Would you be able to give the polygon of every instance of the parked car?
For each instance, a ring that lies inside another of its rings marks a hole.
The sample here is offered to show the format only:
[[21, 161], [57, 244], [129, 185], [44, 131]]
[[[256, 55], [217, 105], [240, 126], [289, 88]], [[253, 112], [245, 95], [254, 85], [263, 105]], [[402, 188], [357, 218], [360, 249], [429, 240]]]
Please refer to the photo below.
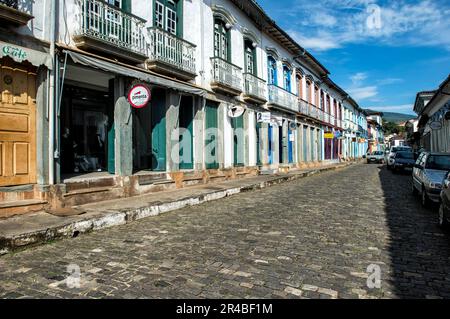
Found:
[[404, 146], [400, 146], [398, 147], [392, 147], [390, 150], [389, 154], [387, 154], [387, 158], [386, 159], [387, 169], [391, 169], [393, 165], [394, 161], [395, 154], [398, 152], [403, 151], [408, 151], [412, 152], [412, 148], [410, 147]]
[[367, 157], [367, 162], [368, 164], [373, 163], [384, 163], [384, 152], [382, 151], [375, 151], [373, 152], [368, 154]]
[[413, 152], [409, 152], [402, 151], [395, 153], [393, 161], [392, 172], [395, 173], [402, 171], [412, 171], [416, 160]]
[[448, 172], [445, 177], [443, 183], [443, 188], [440, 195], [441, 203], [439, 209], [439, 215], [438, 222], [440, 227], [445, 230], [450, 230], [450, 172]]
[[450, 171], [450, 153], [438, 153], [423, 152], [419, 156], [414, 166], [412, 188], [413, 194], [420, 194], [422, 204], [425, 208], [427, 206], [432, 202], [439, 203], [442, 186], [444, 179], [448, 171]]

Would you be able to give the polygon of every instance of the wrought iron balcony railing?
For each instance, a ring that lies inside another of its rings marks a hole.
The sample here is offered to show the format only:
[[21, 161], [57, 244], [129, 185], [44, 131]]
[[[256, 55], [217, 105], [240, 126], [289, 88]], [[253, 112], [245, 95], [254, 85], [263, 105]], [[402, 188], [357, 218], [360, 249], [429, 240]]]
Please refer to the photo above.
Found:
[[259, 78], [252, 74], [248, 73], [244, 73], [244, 93], [246, 96], [250, 96], [255, 97], [260, 100], [262, 101], [266, 101], [267, 100], [266, 95], [266, 81]]
[[148, 28], [149, 42], [147, 47], [149, 62], [160, 62], [178, 69], [192, 74], [196, 74], [196, 66], [195, 55], [196, 47], [195, 45], [168, 32], [159, 28], [153, 27]]
[[323, 121], [324, 115], [324, 111], [318, 108], [314, 105], [302, 99], [298, 99], [299, 111], [304, 114], [313, 118]]
[[143, 31], [145, 20], [124, 11], [117, 7], [100, 0], [77, 0], [81, 10], [78, 15], [79, 28], [76, 32], [76, 36], [85, 36], [122, 49], [145, 55], [146, 51], [145, 41]]
[[212, 79], [214, 86], [224, 86], [236, 92], [242, 92], [242, 69], [239, 67], [234, 65], [223, 59], [218, 57], [213, 57], [215, 58], [211, 58], [212, 66]]
[[284, 89], [272, 84], [270, 84], [269, 86], [268, 84], [269, 96], [269, 103], [275, 105], [279, 106], [283, 108], [288, 109], [292, 111], [297, 112], [299, 111], [297, 96], [294, 94], [285, 90]]
[[0, 0], [0, 4], [3, 5], [13, 8], [17, 10], [19, 9], [19, 1], [17, 0]]

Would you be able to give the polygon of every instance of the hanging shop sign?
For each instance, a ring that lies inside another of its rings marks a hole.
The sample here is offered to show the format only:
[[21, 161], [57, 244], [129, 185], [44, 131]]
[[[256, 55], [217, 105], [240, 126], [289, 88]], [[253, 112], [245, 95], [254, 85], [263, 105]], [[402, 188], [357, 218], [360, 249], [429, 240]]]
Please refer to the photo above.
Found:
[[335, 131], [334, 134], [335, 138], [340, 138], [342, 135], [340, 131]]
[[257, 122], [260, 123], [270, 123], [271, 121], [271, 113], [269, 112], [258, 112], [257, 115]]
[[236, 118], [241, 116], [244, 113], [245, 109], [245, 108], [239, 105], [228, 106], [228, 116], [232, 118]]
[[27, 57], [27, 55], [26, 51], [19, 47], [17, 47], [9, 45], [4, 45], [1, 50], [4, 56], [8, 56], [14, 59], [15, 61], [20, 62], [24, 61]]
[[137, 109], [144, 108], [149, 102], [151, 98], [151, 93], [149, 88], [145, 85], [141, 84], [137, 84], [132, 87], [129, 92], [128, 96], [128, 100], [132, 107]]
[[442, 127], [442, 122], [438, 121], [433, 121], [435, 122], [431, 122], [429, 125], [432, 130], [440, 130]]
[[327, 139], [333, 139], [334, 137], [334, 133], [332, 132], [325, 132], [324, 134], [324, 138]]

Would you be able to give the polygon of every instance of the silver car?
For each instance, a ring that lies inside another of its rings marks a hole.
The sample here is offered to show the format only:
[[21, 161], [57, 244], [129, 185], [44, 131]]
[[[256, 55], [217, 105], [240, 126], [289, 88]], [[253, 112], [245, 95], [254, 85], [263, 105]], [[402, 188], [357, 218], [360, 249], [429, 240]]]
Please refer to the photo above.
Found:
[[387, 169], [391, 169], [393, 167], [394, 163], [395, 154], [398, 152], [409, 151], [413, 152], [411, 147], [403, 146], [399, 146], [397, 147], [392, 147], [387, 155], [385, 160], [387, 165]]
[[413, 182], [412, 188], [413, 194], [420, 194], [422, 204], [425, 208], [427, 206], [432, 202], [439, 203], [440, 199], [440, 193], [442, 189], [443, 180], [450, 169], [450, 153], [438, 153], [422, 152], [419, 156], [414, 166], [413, 173]]

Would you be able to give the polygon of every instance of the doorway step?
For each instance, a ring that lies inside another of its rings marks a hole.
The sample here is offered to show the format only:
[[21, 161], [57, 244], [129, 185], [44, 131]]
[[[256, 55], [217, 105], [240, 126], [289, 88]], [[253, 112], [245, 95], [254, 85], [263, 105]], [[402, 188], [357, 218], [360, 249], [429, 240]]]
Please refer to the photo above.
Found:
[[167, 177], [167, 173], [155, 173], [151, 172], [153, 173], [148, 173], [138, 174], [131, 177], [132, 181], [132, 191], [131, 189], [132, 196], [140, 195], [155, 192], [159, 192], [176, 188], [175, 181]]
[[0, 187], [0, 218], [5, 218], [9, 217], [43, 210], [48, 203], [47, 198], [47, 193], [44, 189], [40, 189], [37, 185], [22, 185], [24, 186], [4, 187]]
[[69, 207], [91, 203], [124, 197], [124, 193], [123, 189], [117, 181], [116, 177], [112, 176], [107, 176], [109, 177], [70, 179], [71, 180], [66, 180], [64, 185], [65, 191], [62, 192], [62, 203], [64, 207]]

